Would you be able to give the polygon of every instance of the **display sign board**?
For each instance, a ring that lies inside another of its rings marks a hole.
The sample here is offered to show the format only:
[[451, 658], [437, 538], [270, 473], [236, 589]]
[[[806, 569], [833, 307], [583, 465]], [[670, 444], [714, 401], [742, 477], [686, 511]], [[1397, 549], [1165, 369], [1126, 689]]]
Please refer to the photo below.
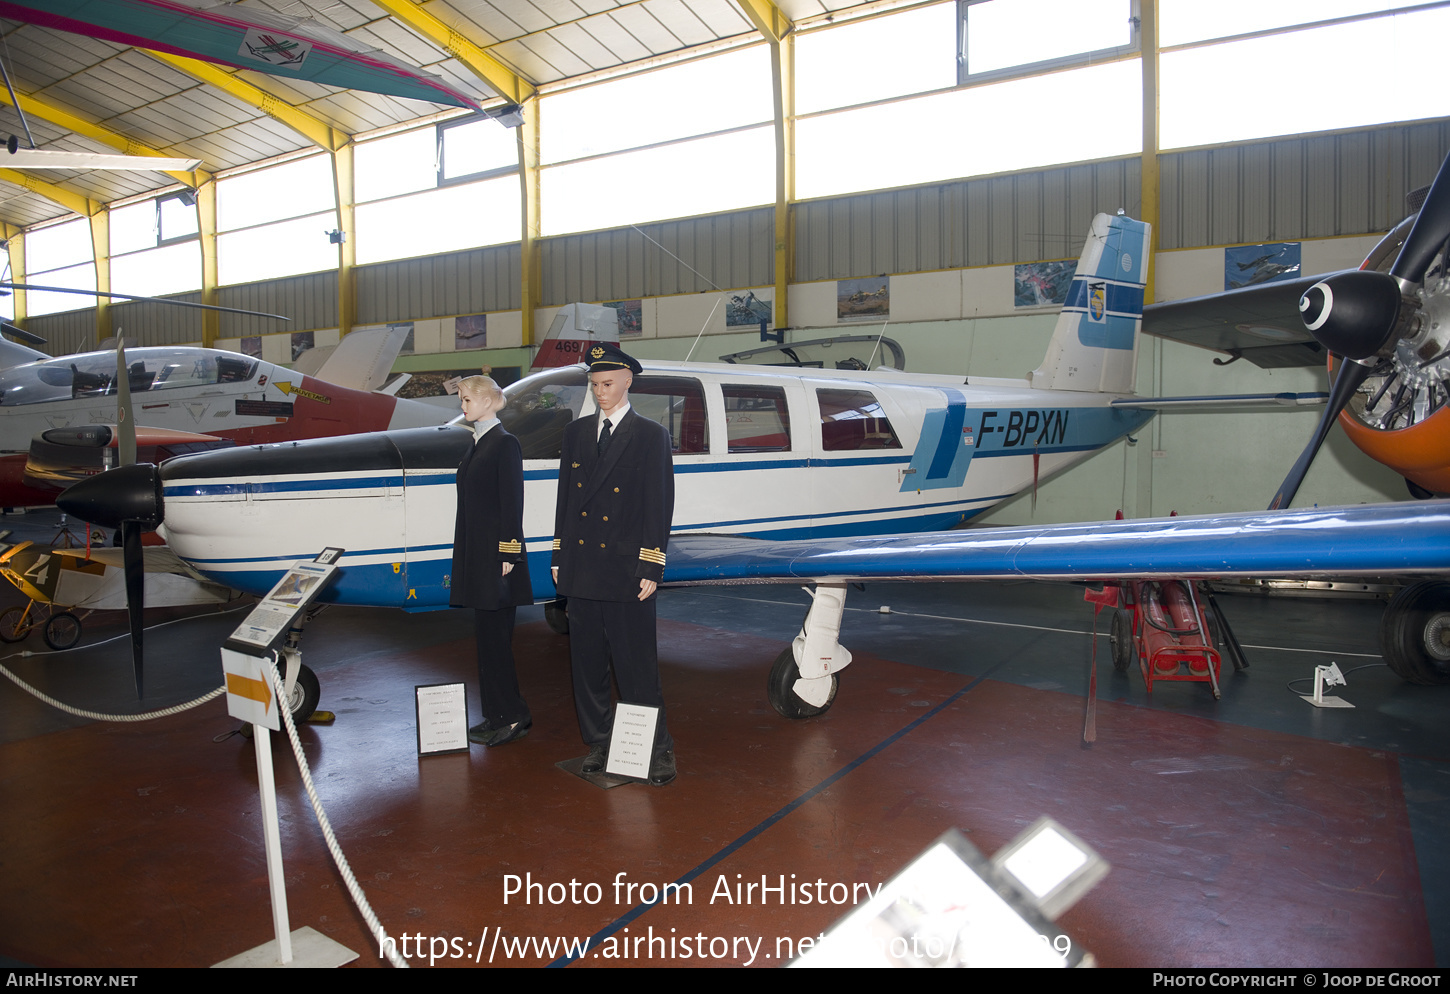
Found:
[[467, 716], [467, 696], [465, 683], [460, 683], [415, 686], [415, 712], [418, 756], [469, 751]]
[[277, 702], [270, 675], [273, 664], [269, 657], [240, 652], [223, 647], [221, 652], [229, 715], [242, 721], [268, 728], [274, 731], [280, 730]]
[[338, 568], [337, 561], [343, 553], [343, 549], [327, 548], [312, 562], [298, 564], [289, 569], [268, 594], [256, 605], [243, 622], [226, 641], [225, 646], [239, 652], [263, 655], [280, 646], [293, 622], [316, 598], [330, 581]]
[[659, 711], [656, 707], [621, 702], [617, 703], [605, 772], [615, 775], [648, 780]]

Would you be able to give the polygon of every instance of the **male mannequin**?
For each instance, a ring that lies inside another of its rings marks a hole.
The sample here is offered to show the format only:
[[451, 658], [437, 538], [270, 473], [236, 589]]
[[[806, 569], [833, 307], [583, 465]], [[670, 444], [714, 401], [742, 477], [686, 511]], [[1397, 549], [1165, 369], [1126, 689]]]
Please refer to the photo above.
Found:
[[677, 775], [672, 740], [666, 727], [657, 661], [655, 591], [663, 572], [674, 498], [671, 438], [666, 428], [634, 412], [627, 396], [639, 363], [612, 345], [596, 345], [589, 351], [590, 384], [600, 411], [595, 417], [577, 419], [566, 428], [561, 457], [552, 566], [557, 590], [568, 602], [574, 693], [581, 734], [590, 751], [583, 768], [585, 774], [602, 771], [612, 728], [611, 665], [624, 701], [661, 708], [650, 769], [651, 784], [665, 785]]

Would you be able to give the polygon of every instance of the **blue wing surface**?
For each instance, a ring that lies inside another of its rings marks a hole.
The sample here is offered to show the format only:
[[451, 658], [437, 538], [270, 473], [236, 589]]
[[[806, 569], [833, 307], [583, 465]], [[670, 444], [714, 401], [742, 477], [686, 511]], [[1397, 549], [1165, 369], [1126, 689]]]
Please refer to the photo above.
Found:
[[781, 541], [681, 534], [670, 539], [665, 584], [734, 583], [832, 579], [916, 580], [1007, 579], [1089, 580], [1118, 578], [1255, 576], [1304, 578], [1357, 575], [1450, 575], [1450, 500], [1169, 518], [959, 530], [898, 536]]

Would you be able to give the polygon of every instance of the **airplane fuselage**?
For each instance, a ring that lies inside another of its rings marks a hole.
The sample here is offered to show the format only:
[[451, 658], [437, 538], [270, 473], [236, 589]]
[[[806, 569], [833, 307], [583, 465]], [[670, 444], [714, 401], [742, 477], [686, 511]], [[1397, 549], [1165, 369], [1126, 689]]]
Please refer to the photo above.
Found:
[[[1114, 394], [1035, 389], [1025, 380], [973, 380], [947, 376], [682, 363], [648, 364], [629, 395], [636, 412], [667, 425], [675, 444], [676, 509], [673, 534], [725, 534], [778, 539], [889, 534], [953, 528], [1040, 480], [1069, 467], [1145, 423], [1152, 412], [1108, 407]], [[263, 593], [288, 566], [331, 545], [346, 549], [341, 578], [327, 596], [344, 603], [426, 609], [447, 606], [455, 504], [455, 468], [473, 437], [455, 426], [233, 449], [180, 457], [162, 465], [166, 512], [162, 533], [178, 554], [221, 583]], [[525, 458], [525, 526], [536, 599], [553, 598], [549, 566], [562, 427], [574, 418], [595, 416], [582, 367], [541, 372], [509, 387], [503, 425], [521, 439]]]
[[[179, 346], [128, 350], [135, 424], [144, 432], [139, 444], [146, 445], [145, 429], [181, 431], [233, 439], [239, 446], [437, 424], [449, 418], [447, 412], [417, 402], [345, 388], [257, 359], [221, 351]], [[56, 491], [25, 481], [26, 462], [33, 440], [48, 429], [117, 424], [114, 353], [109, 351], [67, 356], [0, 370], [0, 507], [53, 503]], [[98, 459], [94, 473], [107, 467]]]

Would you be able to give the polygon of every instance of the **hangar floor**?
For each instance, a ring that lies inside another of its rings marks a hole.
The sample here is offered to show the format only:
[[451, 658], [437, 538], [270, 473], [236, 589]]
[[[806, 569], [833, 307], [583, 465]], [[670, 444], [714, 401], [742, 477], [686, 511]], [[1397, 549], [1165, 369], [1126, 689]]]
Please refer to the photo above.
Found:
[[[461, 611], [415, 615], [330, 608], [310, 627], [303, 647], [337, 723], [301, 729], [306, 754], [345, 852], [387, 930], [425, 940], [454, 940], [437, 965], [534, 965], [561, 960], [552, 940], [593, 937], [580, 966], [777, 965], [851, 906], [735, 900], [737, 883], [766, 881], [876, 886], [952, 826], [990, 855], [1041, 814], [1050, 814], [1099, 850], [1113, 871], [1059, 923], [1104, 966], [1425, 966], [1450, 963], [1450, 752], [1443, 732], [1450, 689], [1410, 688], [1381, 667], [1359, 671], [1340, 692], [1356, 710], [1315, 711], [1284, 686], [1332, 658], [1343, 668], [1376, 661], [1377, 603], [1232, 596], [1224, 604], [1253, 666], [1227, 678], [1220, 703], [1200, 684], [1159, 684], [1149, 698], [1138, 675], [1113, 675], [1104, 634], [1098, 638], [1097, 742], [1081, 743], [1093, 618], [1076, 587], [1029, 584], [873, 585], [850, 594], [843, 639], [855, 655], [832, 711], [816, 720], [786, 722], [766, 704], [764, 672], [804, 616], [805, 596], [795, 587], [698, 588], [661, 594], [660, 659], [682, 773], [672, 786], [597, 789], [553, 765], [582, 754], [569, 696], [567, 642], [548, 631], [538, 607], [521, 612], [516, 648], [536, 727], [529, 737], [505, 748], [417, 759], [411, 695], [420, 683], [471, 680], [470, 620]], [[220, 701], [142, 725], [94, 723], [62, 716], [4, 681], [0, 704], [0, 963], [48, 966], [207, 966], [270, 938], [253, 753]], [[285, 743], [277, 740], [276, 763], [292, 927], [309, 925], [359, 952], [362, 966], [382, 963], [331, 862]], [[6, 658], [3, 665], [67, 703], [107, 711], [135, 711], [122, 618], [96, 616], [74, 652]], [[148, 633], [147, 709], [189, 700], [219, 683], [216, 647], [238, 618], [196, 617]], [[638, 886], [689, 881], [688, 897], [643, 909]], [[504, 899], [507, 875], [545, 887]]]

